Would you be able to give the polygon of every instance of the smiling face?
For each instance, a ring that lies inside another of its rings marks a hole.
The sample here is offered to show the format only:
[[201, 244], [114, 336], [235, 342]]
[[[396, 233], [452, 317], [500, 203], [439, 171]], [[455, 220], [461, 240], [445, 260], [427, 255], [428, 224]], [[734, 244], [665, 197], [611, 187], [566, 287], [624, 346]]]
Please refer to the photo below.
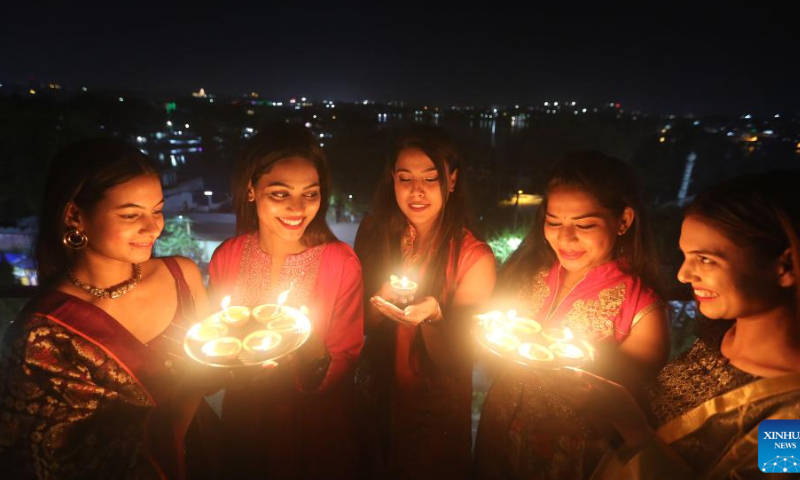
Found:
[[159, 237], [164, 227], [162, 209], [164, 201], [160, 180], [156, 175], [143, 175], [108, 189], [101, 200], [90, 209], [83, 211], [72, 205], [68, 207], [65, 221], [66, 227], [75, 227], [84, 232], [89, 240], [85, 255], [92, 255], [127, 263], [142, 263], [150, 258], [155, 240]]
[[248, 193], [248, 201], [255, 202], [259, 225], [260, 235], [266, 234], [272, 241], [299, 243], [306, 229], [319, 210], [321, 201], [319, 175], [313, 163], [301, 157], [291, 157], [276, 162], [268, 173], [261, 175], [255, 185], [250, 185]]
[[604, 207], [590, 194], [582, 190], [565, 187], [558, 187], [549, 192], [544, 230], [544, 236], [556, 255], [562, 266], [569, 272], [582, 273], [591, 268], [611, 260], [614, 256], [614, 249], [617, 236], [625, 233], [632, 223], [634, 215], [632, 208], [626, 208], [622, 215], [618, 217], [610, 210]]
[[[393, 176], [395, 197], [399, 208], [406, 217], [419, 232], [429, 232], [443, 208], [444, 202], [441, 191], [439, 175], [433, 162], [423, 151], [416, 149], [404, 149], [399, 154], [395, 163]], [[453, 191], [456, 179], [457, 171], [451, 172], [447, 171], [448, 183], [448, 190]]]
[[772, 264], [777, 260], [771, 261], [764, 258], [752, 249], [737, 245], [702, 217], [691, 214], [683, 220], [679, 245], [684, 254], [685, 259], [678, 273], [678, 280], [691, 285], [700, 310], [706, 317], [714, 319], [739, 319], [756, 315], [769, 309], [781, 302], [781, 291]]

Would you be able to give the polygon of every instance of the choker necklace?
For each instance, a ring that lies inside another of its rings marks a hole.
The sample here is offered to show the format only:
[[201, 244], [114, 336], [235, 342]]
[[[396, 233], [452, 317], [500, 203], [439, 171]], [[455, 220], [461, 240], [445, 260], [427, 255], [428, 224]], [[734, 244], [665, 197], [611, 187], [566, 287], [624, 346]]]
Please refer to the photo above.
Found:
[[140, 282], [142, 277], [140, 264], [133, 264], [133, 276], [129, 279], [119, 284], [106, 289], [87, 284], [78, 279], [75, 275], [72, 269], [68, 269], [68, 274], [70, 282], [77, 287], [89, 294], [97, 298], [108, 298], [115, 299], [124, 295], [128, 292], [134, 289], [136, 285]]

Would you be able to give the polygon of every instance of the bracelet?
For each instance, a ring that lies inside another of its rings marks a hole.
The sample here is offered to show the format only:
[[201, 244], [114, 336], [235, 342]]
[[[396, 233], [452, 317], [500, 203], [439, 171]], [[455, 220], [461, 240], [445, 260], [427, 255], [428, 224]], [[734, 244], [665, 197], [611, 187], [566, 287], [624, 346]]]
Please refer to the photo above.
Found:
[[443, 320], [443, 316], [440, 304], [439, 303], [437, 299], [437, 310], [434, 316], [431, 318], [426, 319], [423, 323], [430, 324], [432, 324], [436, 322], [432, 319], [438, 319], [441, 317]]

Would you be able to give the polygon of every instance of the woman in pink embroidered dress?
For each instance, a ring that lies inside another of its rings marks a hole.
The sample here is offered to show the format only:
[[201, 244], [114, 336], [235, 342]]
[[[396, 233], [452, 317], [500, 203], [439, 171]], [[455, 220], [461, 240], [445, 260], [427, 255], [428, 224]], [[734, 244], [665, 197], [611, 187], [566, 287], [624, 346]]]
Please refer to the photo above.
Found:
[[[418, 126], [405, 132], [398, 141], [375, 197], [372, 213], [361, 225], [356, 240], [356, 250], [364, 265], [366, 289], [372, 296], [367, 313], [367, 341], [357, 381], [361, 388], [362, 440], [365, 446], [364, 476], [370, 478], [465, 478], [469, 475], [471, 440], [471, 396], [472, 352], [467, 334], [470, 317], [463, 312], [491, 296], [495, 278], [495, 264], [491, 249], [468, 230], [464, 179], [457, 147], [449, 135], [438, 127]], [[388, 281], [391, 274], [405, 275], [419, 282], [415, 297], [403, 310], [388, 302], [399, 303]]]
[[[546, 327], [569, 327], [574, 333], [593, 339], [600, 347], [600, 356], [594, 367], [631, 388], [656, 373], [668, 355], [668, 326], [666, 310], [653, 288], [657, 285], [656, 264], [633, 171], [621, 161], [591, 152], [571, 155], [556, 165], [546, 186], [544, 200], [537, 212], [533, 229], [501, 271], [501, 284], [506, 294], [516, 298], [521, 311]], [[475, 450], [477, 478], [587, 478], [608, 447], [599, 431], [607, 427], [579, 415], [547, 387], [547, 377], [507, 368], [494, 382], [484, 405]]]
[[329, 173], [324, 155], [312, 133], [302, 126], [278, 125], [261, 132], [251, 139], [240, 159], [233, 186], [238, 236], [226, 241], [215, 251], [209, 267], [212, 293], [216, 299], [231, 294], [233, 304], [251, 306], [275, 302], [281, 291], [290, 290], [286, 304], [294, 307], [307, 306], [312, 324], [312, 335], [306, 344], [291, 358], [255, 380], [226, 387], [222, 416], [226, 454], [226, 467], [232, 478], [268, 477], [273, 478], [350, 478], [356, 473], [357, 461], [352, 415], [353, 369], [363, 342], [363, 293], [360, 264], [352, 249], [337, 240], [325, 222], [330, 192]]

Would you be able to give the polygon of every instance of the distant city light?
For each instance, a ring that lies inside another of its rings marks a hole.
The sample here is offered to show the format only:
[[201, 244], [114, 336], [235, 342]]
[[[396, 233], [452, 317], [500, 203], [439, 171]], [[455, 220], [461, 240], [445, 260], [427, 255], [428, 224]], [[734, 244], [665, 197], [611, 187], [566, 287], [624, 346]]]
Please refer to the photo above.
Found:
[[310, 122], [306, 122], [305, 125], [306, 128], [311, 128], [312, 124]]
[[204, 191], [204, 195], [207, 196], [211, 196], [213, 195], [213, 191]]
[[573, 100], [571, 103], [571, 106], [575, 106], [576, 104], [575, 100], [574, 102]]
[[326, 145], [325, 144], [321, 142], [319, 145], [320, 145], [320, 148], [322, 148]]
[[36, 91], [34, 89], [30, 89], [29, 92], [29, 94], [34, 95], [36, 94]]
[[255, 130], [251, 127], [245, 127], [245, 131], [248, 133], [253, 133], [254, 131]]
[[750, 119], [753, 117], [749, 114], [746, 114], [744, 117], [744, 119]]
[[305, 97], [301, 97], [301, 101], [304, 102], [306, 102], [307, 98]]
[[583, 108], [582, 111], [582, 113], [587, 113], [587, 109], [585, 108]]
[[296, 99], [295, 98], [291, 98], [293, 99], [290, 99], [289, 103], [293, 105], [296, 103]]
[[727, 134], [728, 137], [732, 137], [736, 135], [734, 133], [733, 131], [729, 131]]
[[118, 97], [118, 101], [121, 103], [124, 102], [124, 98], [122, 97]]
[[609, 107], [614, 107], [614, 103], [613, 102], [609, 104]]
[[774, 131], [770, 129], [768, 130], [764, 130], [764, 132], [763, 133], [767, 135], [773, 135], [774, 133]]
[[697, 126], [701, 124], [702, 123], [698, 120], [695, 120], [693, 123], [694, 126]]
[[549, 106], [549, 102], [545, 101], [544, 104], [545, 107]]
[[88, 88], [84, 86], [85, 87], [83, 87], [80, 89], [84, 92], [87, 92], [88, 90]]
[[320, 138], [324, 138], [325, 137], [324, 133], [320, 133], [319, 136]]
[[317, 115], [315, 113], [312, 117], [313, 119], [317, 119]]
[[666, 138], [662, 136], [662, 137], [659, 138], [659, 142], [662, 143], [664, 143], [666, 140]]
[[136, 139], [137, 142], [140, 143], [145, 143], [147, 139], [141, 136], [137, 136]]
[[774, 118], [780, 118], [780, 114], [776, 114], [775, 113]]
[[515, 104], [515, 109], [519, 109], [520, 108], [518, 104]]
[[363, 100], [363, 105], [368, 105], [369, 101], [367, 100]]
[[170, 127], [174, 124], [170, 121], [167, 121], [166, 124], [166, 125]]
[[553, 105], [557, 107], [559, 105], [558, 102], [554, 102]]
[[191, 128], [189, 127], [191, 126], [187, 123], [183, 126], [187, 129]]
[[352, 193], [351, 195], [350, 193], [348, 196], [349, 199], [352, 199], [353, 197]]

